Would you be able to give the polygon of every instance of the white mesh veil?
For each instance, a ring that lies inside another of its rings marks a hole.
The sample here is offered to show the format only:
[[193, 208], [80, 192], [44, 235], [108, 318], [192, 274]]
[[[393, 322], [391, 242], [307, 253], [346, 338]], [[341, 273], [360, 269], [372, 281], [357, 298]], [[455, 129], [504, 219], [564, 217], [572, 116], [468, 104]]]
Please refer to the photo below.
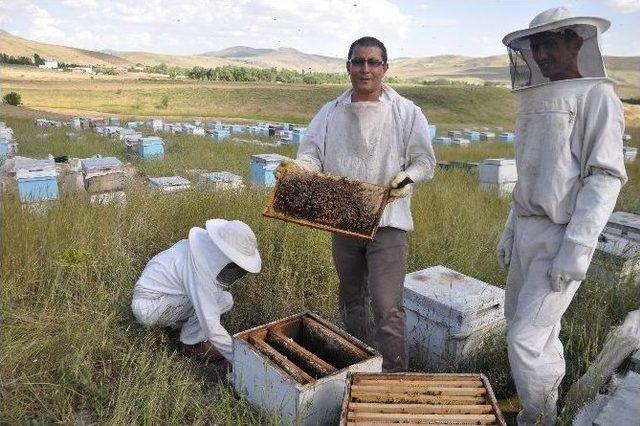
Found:
[[[514, 90], [549, 83], [549, 78], [544, 77], [539, 67], [534, 59], [530, 45], [530, 35], [512, 41], [507, 45], [509, 54], [512, 85]], [[578, 55], [578, 70], [583, 78], [602, 78], [607, 76], [600, 48], [600, 35], [596, 26], [584, 24], [580, 24], [563, 27], [552, 32], [561, 32], [570, 28], [584, 40]]]

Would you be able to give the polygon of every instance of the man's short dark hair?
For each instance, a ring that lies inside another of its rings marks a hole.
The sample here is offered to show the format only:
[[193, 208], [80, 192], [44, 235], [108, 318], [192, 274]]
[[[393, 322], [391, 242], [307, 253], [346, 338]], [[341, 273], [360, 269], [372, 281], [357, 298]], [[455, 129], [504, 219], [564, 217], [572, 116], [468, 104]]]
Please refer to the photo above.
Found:
[[351, 59], [354, 50], [358, 47], [379, 47], [382, 53], [382, 58], [383, 63], [387, 63], [387, 53], [385, 45], [379, 40], [373, 37], [365, 36], [353, 42], [350, 47], [347, 60]]

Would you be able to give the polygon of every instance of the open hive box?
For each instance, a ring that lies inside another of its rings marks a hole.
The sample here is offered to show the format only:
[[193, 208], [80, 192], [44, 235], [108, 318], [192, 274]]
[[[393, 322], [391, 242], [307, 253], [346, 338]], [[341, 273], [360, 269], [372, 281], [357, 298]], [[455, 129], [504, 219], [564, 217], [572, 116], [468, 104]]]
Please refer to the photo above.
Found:
[[233, 369], [231, 380], [237, 393], [245, 396], [251, 404], [267, 415], [274, 415], [285, 424], [316, 424], [337, 423], [340, 407], [348, 371], [379, 372], [382, 366], [382, 358], [377, 352], [328, 322], [309, 312], [304, 312], [239, 333], [234, 336]]
[[338, 233], [349, 236], [354, 236], [370, 240], [374, 238], [379, 222], [389, 198], [388, 188], [369, 183], [332, 175], [307, 171], [293, 165], [287, 165], [279, 177], [263, 211], [264, 216]]
[[408, 373], [382, 374], [353, 373], [348, 376], [343, 402], [340, 425], [382, 423], [425, 424], [465, 424], [488, 425], [506, 425], [487, 378], [481, 374], [430, 374]]

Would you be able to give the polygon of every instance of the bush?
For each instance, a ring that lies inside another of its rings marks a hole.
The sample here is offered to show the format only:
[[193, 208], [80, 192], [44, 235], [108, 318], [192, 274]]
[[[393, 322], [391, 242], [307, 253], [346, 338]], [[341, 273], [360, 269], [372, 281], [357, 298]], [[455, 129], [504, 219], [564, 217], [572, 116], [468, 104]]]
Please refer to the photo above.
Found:
[[19, 93], [15, 92], [10, 92], [3, 97], [3, 102], [8, 104], [10, 105], [17, 106], [21, 104], [21, 97]]

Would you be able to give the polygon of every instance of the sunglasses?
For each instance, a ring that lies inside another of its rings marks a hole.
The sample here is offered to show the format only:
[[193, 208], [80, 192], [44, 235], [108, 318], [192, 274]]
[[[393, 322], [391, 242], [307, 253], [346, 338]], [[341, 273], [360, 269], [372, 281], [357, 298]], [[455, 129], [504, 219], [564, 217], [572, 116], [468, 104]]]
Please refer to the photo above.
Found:
[[383, 61], [379, 59], [371, 58], [366, 59], [361, 57], [354, 57], [349, 60], [349, 63], [353, 66], [359, 67], [363, 67], [365, 63], [370, 67], [375, 68], [377, 68], [383, 65], [384, 63]]

